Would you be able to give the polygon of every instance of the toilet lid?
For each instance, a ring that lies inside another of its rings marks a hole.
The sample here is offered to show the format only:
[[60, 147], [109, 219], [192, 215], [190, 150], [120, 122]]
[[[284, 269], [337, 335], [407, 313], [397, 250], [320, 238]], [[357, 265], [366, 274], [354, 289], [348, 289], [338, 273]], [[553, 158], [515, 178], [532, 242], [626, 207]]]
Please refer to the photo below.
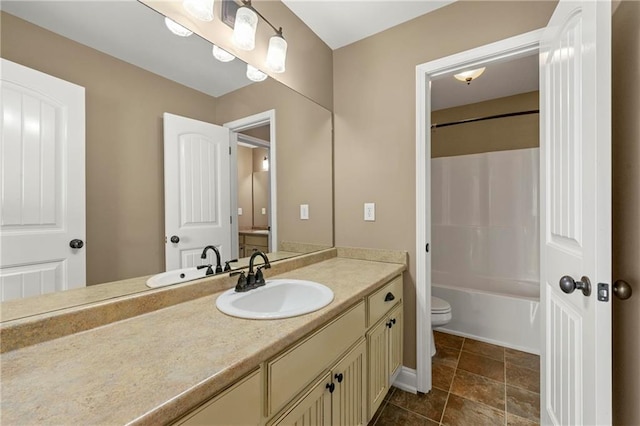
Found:
[[446, 301], [437, 297], [432, 296], [431, 299], [431, 312], [434, 313], [444, 313], [448, 312], [452, 309], [451, 308], [450, 304]]

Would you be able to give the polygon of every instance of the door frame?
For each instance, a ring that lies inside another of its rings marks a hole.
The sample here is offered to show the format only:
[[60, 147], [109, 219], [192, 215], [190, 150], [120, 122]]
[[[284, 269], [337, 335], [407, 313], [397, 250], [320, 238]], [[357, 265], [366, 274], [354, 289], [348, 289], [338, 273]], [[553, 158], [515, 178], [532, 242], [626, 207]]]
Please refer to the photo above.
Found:
[[431, 190], [430, 186], [431, 170], [431, 81], [434, 77], [469, 68], [483, 66], [491, 62], [517, 58], [538, 50], [544, 29], [539, 29], [476, 48], [421, 64], [416, 67], [416, 333], [417, 361], [415, 390], [425, 393], [432, 389], [431, 352], [431, 320], [430, 316], [431, 306], [431, 256], [426, 251], [426, 245], [431, 241]]
[[237, 153], [238, 133], [247, 130], [269, 124], [270, 128], [269, 155], [269, 212], [269, 252], [277, 251], [278, 244], [277, 233], [277, 202], [276, 161], [276, 112], [274, 108], [266, 111], [232, 121], [223, 124], [223, 127], [229, 128], [231, 132], [230, 145], [230, 150], [231, 162], [230, 166], [231, 212], [232, 221], [231, 232], [231, 244], [232, 258], [237, 258], [239, 250], [238, 231], [238, 218], [237, 193], [238, 189], [237, 174]]

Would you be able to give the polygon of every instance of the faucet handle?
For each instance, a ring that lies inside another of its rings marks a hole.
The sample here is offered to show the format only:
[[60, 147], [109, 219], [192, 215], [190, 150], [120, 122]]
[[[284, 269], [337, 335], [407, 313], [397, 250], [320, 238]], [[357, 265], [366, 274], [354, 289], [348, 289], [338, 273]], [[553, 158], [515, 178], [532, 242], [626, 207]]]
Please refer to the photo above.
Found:
[[198, 265], [197, 268], [198, 270], [202, 269], [207, 268], [207, 270], [205, 274], [208, 276], [209, 275], [213, 275], [214, 273], [211, 264], [206, 264], [204, 265]]
[[251, 289], [251, 288], [247, 283], [247, 279], [243, 270], [238, 272], [234, 272], [229, 275], [232, 276], [239, 275], [239, 276], [235, 289], [236, 292], [245, 292]]
[[258, 286], [262, 286], [266, 284], [263, 273], [262, 269], [269, 269], [270, 265], [266, 264], [265, 265], [259, 266], [256, 271], [255, 276], [255, 283], [256, 287]]
[[233, 260], [226, 261], [225, 263], [224, 272], [231, 271], [231, 268], [230, 263], [234, 263], [238, 261], [238, 259], [231, 259]]

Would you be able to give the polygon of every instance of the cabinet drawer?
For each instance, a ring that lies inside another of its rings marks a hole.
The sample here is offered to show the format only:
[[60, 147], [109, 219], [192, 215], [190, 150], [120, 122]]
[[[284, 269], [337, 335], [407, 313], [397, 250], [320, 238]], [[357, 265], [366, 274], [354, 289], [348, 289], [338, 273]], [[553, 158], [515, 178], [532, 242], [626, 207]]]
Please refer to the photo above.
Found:
[[360, 302], [343, 315], [320, 330], [267, 364], [268, 378], [268, 416], [273, 415], [314, 379], [363, 335], [365, 331], [365, 310], [364, 303]]
[[260, 371], [258, 370], [236, 383], [202, 406], [186, 416], [176, 423], [176, 425], [185, 426], [208, 425], [257, 425], [261, 419], [261, 378]]
[[245, 235], [245, 243], [250, 245], [263, 246], [268, 246], [268, 236], [266, 235]]
[[[388, 312], [392, 307], [402, 299], [403, 285], [402, 275], [400, 275], [373, 294], [367, 297], [368, 309], [368, 327], [374, 324]], [[394, 299], [386, 301], [387, 296], [390, 292]]]

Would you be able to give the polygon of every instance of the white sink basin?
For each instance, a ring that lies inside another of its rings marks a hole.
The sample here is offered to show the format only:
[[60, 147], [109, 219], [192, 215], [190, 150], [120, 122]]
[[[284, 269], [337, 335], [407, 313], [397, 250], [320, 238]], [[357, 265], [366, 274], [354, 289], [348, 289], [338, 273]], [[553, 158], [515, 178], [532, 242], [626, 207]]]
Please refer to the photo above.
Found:
[[191, 268], [186, 268], [169, 271], [155, 275], [148, 279], [146, 283], [147, 286], [152, 288], [161, 287], [204, 278], [206, 275], [207, 268], [203, 268], [199, 270], [195, 267], [189, 267]]
[[216, 301], [217, 308], [224, 313], [236, 317], [251, 319], [274, 319], [287, 318], [305, 314], [318, 310], [328, 305], [334, 299], [333, 291], [324, 285], [311, 281], [288, 279], [266, 280], [266, 285], [246, 292], [239, 293], [233, 288], [220, 295]]

